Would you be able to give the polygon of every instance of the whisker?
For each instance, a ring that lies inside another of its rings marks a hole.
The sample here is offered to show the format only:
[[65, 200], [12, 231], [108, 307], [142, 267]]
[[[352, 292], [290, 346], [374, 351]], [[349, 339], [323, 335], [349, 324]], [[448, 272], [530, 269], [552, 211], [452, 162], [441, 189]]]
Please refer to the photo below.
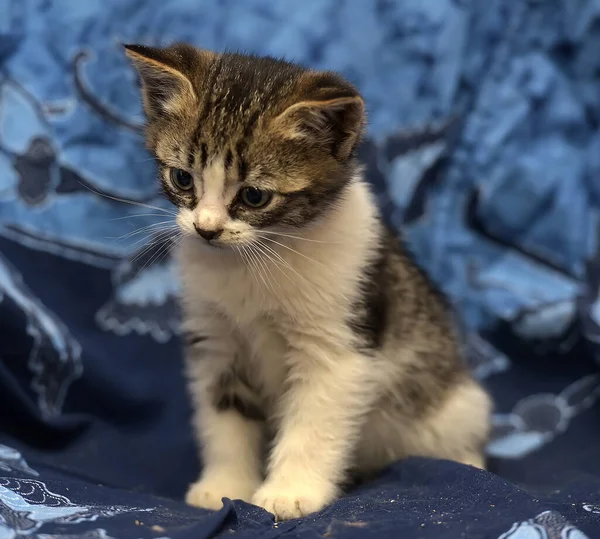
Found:
[[242, 260], [245, 266], [245, 262], [242, 256], [242, 254], [239, 246], [234, 244], [232, 247], [240, 257]]
[[186, 236], [186, 234], [182, 232], [180, 232], [170, 249], [171, 252], [175, 249], [179, 247], [185, 238]]
[[164, 214], [160, 213], [144, 213], [142, 214], [136, 214], [113, 218], [109, 219], [109, 221], [125, 220], [126, 219], [142, 217], [164, 217]]
[[[306, 278], [299, 273], [278, 253], [269, 246], [265, 244], [259, 239], [257, 243], [263, 248], [261, 249], [266, 249], [268, 251], [263, 251], [264, 255], [271, 260], [284, 276], [292, 283], [297, 286], [299, 286], [298, 283], [294, 282], [287, 273], [283, 270], [281, 266], [289, 269], [301, 279], [306, 282]], [[280, 262], [279, 264], [276, 259], [272, 257], [275, 256]]]
[[[148, 235], [150, 235], [150, 234], [154, 235], [157, 231], [148, 231], [148, 234], [137, 240], [130, 245], [131, 248], [134, 248], [148, 239]], [[179, 227], [178, 226], [175, 226], [167, 228], [158, 231], [158, 234], [165, 234], [170, 232], [177, 231]], [[161, 242], [161, 239], [158, 239], [157, 242]]]
[[[273, 294], [276, 295], [276, 292], [272, 284], [274, 282], [278, 285], [281, 291], [281, 285], [275, 278], [270, 268], [268, 262], [264, 258], [264, 251], [260, 247], [258, 243], [255, 243], [251, 245], [257, 251], [257, 256], [263, 268], [268, 272], [271, 279], [271, 284], [270, 288]], [[269, 280], [268, 277], [267, 275], [267, 280]]]
[[244, 252], [240, 246], [236, 245], [234, 245], [234, 247], [242, 260], [243, 264], [247, 268], [249, 273], [251, 273], [251, 271], [248, 265], [246, 256]]
[[[162, 240], [157, 238], [157, 240], [153, 239], [155, 236], [154, 231], [149, 231], [145, 234], [143, 234], [140, 238], [132, 242], [128, 246], [130, 250], [135, 250], [148, 243], [151, 245], [153, 245]], [[169, 230], [161, 230], [159, 234], [165, 234], [171, 232], [177, 229], [173, 229]]]
[[[160, 241], [161, 240], [154, 238], [156, 239], [152, 239], [145, 244], [140, 250], [134, 253], [134, 257], [130, 260], [130, 262], [134, 262], [137, 258], [141, 257], [144, 253], [146, 251], [152, 247], [154, 245]], [[146, 238], [142, 238], [142, 241], [148, 239]]]
[[156, 244], [164, 240], [162, 237], [158, 237], [149, 242], [135, 254], [135, 256], [128, 261], [132, 264], [142, 257], [146, 255]]
[[163, 253], [168, 254], [173, 240], [176, 235], [174, 234], [169, 237], [165, 239], [165, 243], [158, 248], [157, 252], [152, 255], [136, 273], [136, 277], [142, 272], [148, 268], [155, 263], [160, 263], [165, 257], [159, 258]]
[[[323, 267], [328, 271], [331, 269], [325, 264], [319, 261], [313, 259], [309, 257], [298, 251], [297, 251], [286, 245], [277, 241], [267, 237], [259, 236], [260, 239], [272, 242], [310, 261]], [[340, 295], [345, 301], [349, 301], [348, 296], [341, 294]], [[306, 281], [306, 278], [303, 279]]]
[[169, 210], [148, 204], [136, 201], [129, 200], [124, 198], [117, 197], [103, 193], [99, 191], [88, 186], [81, 182], [79, 182], [83, 187], [87, 189], [91, 192], [97, 195], [114, 201], [132, 205], [146, 208], [154, 210], [170, 215], [177, 216], [177, 214], [175, 211]]
[[327, 268], [327, 266], [321, 262], [313, 259], [302, 253], [282, 243], [267, 237], [265, 237], [259, 236], [264, 240], [269, 241], [278, 245], [310, 261], [323, 267]]
[[148, 266], [149, 267], [154, 264], [158, 264], [162, 263], [170, 255], [172, 250], [175, 246], [177, 240], [177, 246], [180, 240], [179, 235], [175, 235], [170, 238], [170, 242], [161, 247], [158, 252], [154, 260], [149, 261]]
[[174, 248], [178, 246], [181, 242], [184, 234], [180, 231], [172, 240], [167, 246], [167, 249], [166, 249], [164, 254], [160, 260], [159, 259], [159, 263], [161, 263], [169, 256], [171, 256], [171, 254]]
[[179, 225], [175, 223], [170, 220], [166, 220], [164, 221], [154, 222], [129, 232], [126, 234], [131, 234], [140, 231], [148, 230], [154, 228], [158, 228], [163, 227], [167, 229], [179, 228]]
[[298, 235], [286, 234], [272, 231], [260, 230], [261, 234], [268, 234], [276, 236], [295, 239], [308, 242], [315, 243], [334, 245], [335, 244], [342, 244], [342, 242], [328, 242], [320, 240], [317, 240]]
[[[254, 258], [251, 256], [246, 247], [242, 247], [242, 250], [244, 253], [249, 265], [249, 270], [256, 284], [256, 288], [259, 292], [261, 290], [261, 286], [258, 279], [256, 263], [254, 262]], [[264, 301], [264, 293], [261, 296], [261, 306]]]
[[233, 245], [240, 256], [244, 265], [252, 276], [258, 287], [258, 282], [249, 264], [248, 258], [247, 255], [243, 249], [243, 248], [237, 245]]
[[107, 236], [107, 239], [118, 240], [122, 240], [144, 232], [150, 231], [154, 228], [163, 227], [175, 227], [179, 226], [170, 222], [172, 221], [163, 221], [156, 223], [152, 223], [145, 226], [116, 237]]
[[[291, 278], [289, 274], [284, 269], [289, 269], [308, 284], [311, 284], [292, 267], [277, 253], [267, 245], [258, 240], [257, 246], [261, 251], [263, 255], [269, 262], [273, 264], [278, 271], [293, 285], [301, 292], [303, 292], [303, 290], [299, 283]], [[286, 300], [288, 295], [283, 285], [278, 281], [276, 281], [282, 293], [282, 295]], [[269, 251], [275, 255], [278, 256], [282, 263], [281, 263], [269, 253]]]
[[254, 265], [257, 271], [258, 275], [261, 279], [266, 289], [268, 287], [267, 282], [259, 266], [259, 259], [254, 249], [253, 248], [252, 244], [248, 244], [247, 249], [248, 247], [248, 253], [254, 261]]
[[261, 245], [280, 260], [284, 264], [291, 269], [293, 269], [291, 265], [276, 251], [272, 248], [263, 242], [261, 238], [259, 237], [260, 238], [256, 241]]

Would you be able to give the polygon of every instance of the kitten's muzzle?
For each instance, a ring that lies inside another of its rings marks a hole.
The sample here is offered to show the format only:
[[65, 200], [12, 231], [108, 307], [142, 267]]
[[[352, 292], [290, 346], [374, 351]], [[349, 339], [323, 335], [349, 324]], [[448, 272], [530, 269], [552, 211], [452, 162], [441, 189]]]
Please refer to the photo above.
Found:
[[199, 228], [195, 223], [194, 227], [196, 231], [201, 237], [207, 241], [210, 241], [214, 239], [218, 238], [223, 231], [223, 229], [211, 230], [207, 230]]

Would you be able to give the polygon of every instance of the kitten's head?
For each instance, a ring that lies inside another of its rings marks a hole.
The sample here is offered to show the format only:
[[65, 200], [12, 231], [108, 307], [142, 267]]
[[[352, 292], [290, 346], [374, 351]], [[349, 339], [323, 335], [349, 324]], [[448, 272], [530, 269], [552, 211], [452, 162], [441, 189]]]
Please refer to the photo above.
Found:
[[147, 117], [146, 142], [159, 163], [161, 182], [166, 195], [178, 208], [178, 222], [184, 232], [193, 234], [219, 246], [249, 243], [260, 237], [262, 231], [304, 227], [320, 216], [342, 196], [345, 187], [351, 180], [355, 166], [354, 153], [362, 132], [364, 121], [364, 102], [352, 85], [333, 73], [312, 71], [280, 60], [231, 53], [217, 54], [181, 44], [162, 49], [127, 45], [126, 50], [140, 74], [144, 107]]

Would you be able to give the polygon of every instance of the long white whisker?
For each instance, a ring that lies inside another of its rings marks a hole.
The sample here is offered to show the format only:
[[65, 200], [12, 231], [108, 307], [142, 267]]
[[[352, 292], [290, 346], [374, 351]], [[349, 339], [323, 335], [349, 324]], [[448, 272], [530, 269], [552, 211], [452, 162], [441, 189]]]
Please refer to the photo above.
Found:
[[241, 258], [244, 265], [245, 267], [246, 265], [245, 261], [243, 257], [239, 246], [234, 244], [233, 247], [236, 252], [240, 257]]
[[130, 239], [137, 235], [141, 235], [141, 237], [132, 242], [129, 246], [130, 249], [137, 249], [140, 245], [150, 241], [150, 242], [154, 242], [156, 238], [160, 241], [161, 235], [163, 235], [178, 229], [178, 227], [173, 227], [157, 229], [153, 229], [142, 231], [137, 232], [126, 239]]
[[186, 235], [185, 233], [181, 232], [180, 231], [176, 239], [170, 249], [170, 252], [179, 247], [183, 241]]
[[316, 264], [318, 264], [324, 267], [328, 267], [326, 265], [321, 262], [317, 261], [298, 251], [282, 243], [267, 237], [262, 237], [261, 239], [274, 243], [310, 261]]
[[244, 265], [252, 276], [258, 287], [258, 281], [255, 276], [249, 263], [249, 262], [247, 254], [243, 248], [237, 245], [234, 245], [234, 246], [241, 258]]
[[[328, 271], [331, 269], [325, 264], [319, 261], [313, 259], [309, 257], [298, 251], [297, 251], [286, 245], [270, 238], [262, 236], [261, 239], [274, 243], [310, 261], [323, 267]], [[348, 297], [344, 295], [340, 295], [344, 300], [348, 301]], [[288, 264], [290, 267], [292, 266]]]
[[125, 220], [126, 219], [144, 217], [164, 217], [164, 213], [145, 213], [141, 214], [136, 214], [113, 218], [109, 219], [109, 221]]
[[[281, 256], [267, 245], [258, 240], [258, 245], [264, 255], [290, 283], [300, 291], [302, 296], [305, 290], [304, 290], [300, 283], [291, 278], [289, 274], [284, 269], [289, 269], [308, 285], [312, 285], [301, 275]], [[287, 299], [288, 295], [286, 290], [279, 281], [277, 281], [285, 299]], [[281, 263], [273, 256], [269, 253], [272, 253], [280, 259]]]
[[295, 283], [285, 271], [283, 271], [282, 266], [290, 270], [301, 279], [306, 282], [306, 278], [296, 271], [282, 256], [269, 246], [262, 242], [259, 238], [258, 244], [267, 251], [263, 251], [265, 255], [273, 262], [283, 275], [289, 280], [298, 287], [298, 283]]
[[[271, 259], [264, 251], [261, 247], [259, 242], [257, 242], [252, 245], [256, 249], [259, 256], [259, 260], [261, 260], [261, 263], [268, 273], [271, 278], [271, 283], [276, 283], [279, 288], [283, 292], [281, 285], [275, 278], [269, 266], [269, 261], [272, 261]], [[271, 289], [274, 295], [276, 295], [275, 289], [271, 285]], [[265, 257], [269, 260], [264, 260]]]
[[176, 236], [177, 235], [173, 234], [171, 236], [165, 239], [165, 244], [159, 246], [157, 252], [152, 255], [136, 273], [136, 277], [142, 272], [152, 265], [152, 264], [160, 262], [163, 258], [160, 258], [164, 252], [168, 253], [173, 241]]
[[329, 242], [308, 238], [298, 235], [286, 234], [272, 231], [262, 230], [259, 232], [262, 234], [272, 235], [286, 238], [290, 238], [299, 240], [313, 243], [328, 244], [340, 244], [343, 242]]
[[[147, 240], [149, 234], [156, 235], [166, 234], [170, 232], [176, 231], [180, 228], [176, 225], [175, 226], [159, 230], [158, 232], [154, 230], [152, 231], [148, 231], [148, 235], [147, 235], [146, 235], [132, 243], [130, 247], [133, 248], [137, 247], [140, 244]], [[156, 240], [158, 242], [162, 241], [162, 236]]]
[[152, 223], [145, 226], [129, 232], [117, 237], [107, 237], [107, 239], [120, 240], [126, 239], [135, 235], [163, 226], [167, 226], [171, 227], [178, 226], [170, 221], [162, 221], [157, 223]]
[[268, 289], [268, 284], [266, 278], [263, 274], [259, 265], [259, 261], [260, 259], [256, 253], [256, 252], [252, 244], [248, 244], [248, 252], [251, 256], [255, 262], [255, 266], [257, 270], [258, 275], [261, 279], [266, 289], [267, 287]]
[[138, 273], [138, 274], [146, 268], [153, 264], [158, 264], [163, 262], [170, 254], [173, 248], [179, 244], [183, 235], [182, 231], [179, 231], [168, 238], [169, 241], [164, 244], [155, 255]]
[[271, 247], [263, 242], [262, 239], [265, 239], [259, 236], [258, 242], [266, 249], [276, 257], [280, 261], [284, 264], [291, 269], [295, 269], [281, 256], [281, 254], [276, 251]]
[[180, 244], [183, 234], [180, 230], [176, 235], [173, 236], [172, 241], [168, 244], [164, 254], [160, 260], [159, 259], [159, 263], [160, 263], [164, 260], [169, 256], [170, 256], [173, 249]]
[[167, 229], [179, 228], [179, 225], [170, 221], [162, 221], [160, 222], [152, 223], [139, 228], [129, 232], [125, 235], [132, 235], [136, 233], [154, 229], [163, 227]]
[[131, 264], [135, 263], [138, 259], [144, 256], [158, 241], [159, 240], [153, 240], [144, 245], [140, 250], [135, 253], [133, 257], [129, 260], [130, 265]]
[[248, 255], [242, 247], [240, 247], [240, 254], [243, 258], [245, 264], [248, 269], [248, 271], [252, 276], [258, 288], [259, 284], [258, 281], [255, 275], [249, 260]]
[[132, 264], [140, 258], [146, 254], [158, 243], [162, 242], [164, 237], [158, 237], [149, 242], [142, 248], [137, 252], [133, 258], [128, 261]]
[[97, 195], [114, 201], [155, 210], [163, 213], [175, 216], [178, 214], [175, 211], [169, 210], [148, 204], [130, 200], [124, 198], [116, 197], [103, 193], [83, 184], [81, 185], [91, 192]]
[[[249, 251], [246, 245], [243, 249], [250, 265], [254, 269], [251, 272], [252, 275], [256, 284], [257, 290], [261, 290], [261, 286], [258, 279], [257, 273], [260, 273], [258, 269], [254, 258]], [[264, 296], [265, 298], [264, 292], [261, 297], [261, 303], [264, 302]]]

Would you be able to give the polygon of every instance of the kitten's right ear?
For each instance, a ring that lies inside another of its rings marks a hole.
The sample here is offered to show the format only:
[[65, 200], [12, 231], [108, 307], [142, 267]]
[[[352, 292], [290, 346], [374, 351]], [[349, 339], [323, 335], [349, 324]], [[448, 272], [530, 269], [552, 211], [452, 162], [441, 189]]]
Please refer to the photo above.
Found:
[[178, 45], [163, 49], [138, 45], [124, 45], [126, 54], [132, 61], [140, 76], [142, 84], [142, 92], [144, 107], [147, 117], [151, 119], [164, 115], [176, 114], [196, 104], [197, 98], [196, 93], [190, 78], [200, 53], [192, 47], [184, 45]]
[[327, 146], [336, 158], [344, 160], [352, 156], [363, 132], [365, 120], [364, 102], [357, 90], [339, 76], [329, 73], [312, 72], [308, 71], [302, 79], [297, 101], [291, 105], [272, 121], [275, 128], [288, 139], [306, 139]]

